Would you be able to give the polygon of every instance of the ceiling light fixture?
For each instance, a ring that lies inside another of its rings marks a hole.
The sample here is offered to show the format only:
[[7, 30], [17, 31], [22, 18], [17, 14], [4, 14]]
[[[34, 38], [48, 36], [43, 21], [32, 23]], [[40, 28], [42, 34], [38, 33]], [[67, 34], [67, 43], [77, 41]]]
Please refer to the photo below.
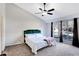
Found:
[[47, 15], [47, 12], [43, 12], [42, 15]]
[[44, 7], [43, 9], [41, 8], [38, 9], [42, 12], [34, 13], [37, 14], [42, 14], [42, 16], [49, 14], [47, 15], [52, 15], [54, 14], [50, 12], [56, 10], [54, 8], [47, 10], [46, 10], [45, 6], [46, 8], [46, 3], [43, 3]]

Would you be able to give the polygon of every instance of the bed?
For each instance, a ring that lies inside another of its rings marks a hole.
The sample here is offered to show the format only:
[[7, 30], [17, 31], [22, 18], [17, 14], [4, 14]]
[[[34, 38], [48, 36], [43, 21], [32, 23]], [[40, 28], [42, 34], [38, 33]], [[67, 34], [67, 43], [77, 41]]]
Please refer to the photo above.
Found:
[[37, 54], [37, 50], [38, 50], [47, 46], [48, 46], [47, 42], [45, 41], [44, 40], [45, 36], [42, 35], [40, 30], [36, 29], [31, 29], [33, 30], [29, 29], [31, 30], [25, 30], [24, 33], [24, 43], [28, 45], [31, 49], [32, 53]]

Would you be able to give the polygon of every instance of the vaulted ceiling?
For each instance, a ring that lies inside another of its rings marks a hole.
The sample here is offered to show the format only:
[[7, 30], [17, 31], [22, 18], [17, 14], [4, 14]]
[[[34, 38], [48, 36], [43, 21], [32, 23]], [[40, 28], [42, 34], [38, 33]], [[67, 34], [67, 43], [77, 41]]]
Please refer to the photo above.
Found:
[[43, 3], [16, 3], [16, 5], [20, 7], [21, 8], [22, 8], [27, 11], [33, 15], [37, 16], [35, 17], [39, 17], [39, 18], [44, 20], [48, 22], [48, 21], [52, 21], [62, 18], [66, 18], [70, 16], [75, 16], [75, 14], [78, 18], [79, 12], [79, 3], [48, 3], [46, 4], [46, 8], [47, 10], [53, 8], [56, 10], [52, 11], [53, 15], [47, 15], [43, 16], [40, 14], [36, 14], [34, 13], [40, 12], [39, 8], [43, 8], [43, 6], [44, 8]]

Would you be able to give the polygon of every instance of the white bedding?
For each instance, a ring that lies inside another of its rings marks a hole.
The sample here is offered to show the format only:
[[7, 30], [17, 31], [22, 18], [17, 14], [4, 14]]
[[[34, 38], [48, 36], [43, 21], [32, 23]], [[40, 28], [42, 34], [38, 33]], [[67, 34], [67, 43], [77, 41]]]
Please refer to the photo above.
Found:
[[38, 50], [46, 46], [47, 46], [47, 44], [44, 40], [44, 36], [40, 34], [26, 34], [25, 37], [26, 35], [25, 39], [27, 46], [28, 44], [31, 49], [33, 53], [37, 54], [37, 50]]
[[37, 54], [37, 50], [38, 50], [49, 45], [46, 43], [48, 42], [44, 41], [45, 36], [41, 36], [41, 35], [36, 36], [36, 33], [35, 35], [33, 34], [31, 35], [26, 35], [25, 39], [26, 43], [31, 49], [34, 54]]

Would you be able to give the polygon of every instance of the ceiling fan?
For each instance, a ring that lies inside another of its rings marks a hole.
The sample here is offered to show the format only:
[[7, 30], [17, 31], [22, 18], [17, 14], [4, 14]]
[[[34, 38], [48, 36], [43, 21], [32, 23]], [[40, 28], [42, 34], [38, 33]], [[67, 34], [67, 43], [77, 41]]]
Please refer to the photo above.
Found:
[[43, 3], [44, 7], [44, 9], [40, 8], [38, 9], [42, 12], [34, 13], [37, 14], [42, 14], [42, 16], [47, 15], [45, 14], [52, 15], [54, 14], [50, 12], [56, 10], [54, 8], [47, 10], [45, 9], [46, 3]]

